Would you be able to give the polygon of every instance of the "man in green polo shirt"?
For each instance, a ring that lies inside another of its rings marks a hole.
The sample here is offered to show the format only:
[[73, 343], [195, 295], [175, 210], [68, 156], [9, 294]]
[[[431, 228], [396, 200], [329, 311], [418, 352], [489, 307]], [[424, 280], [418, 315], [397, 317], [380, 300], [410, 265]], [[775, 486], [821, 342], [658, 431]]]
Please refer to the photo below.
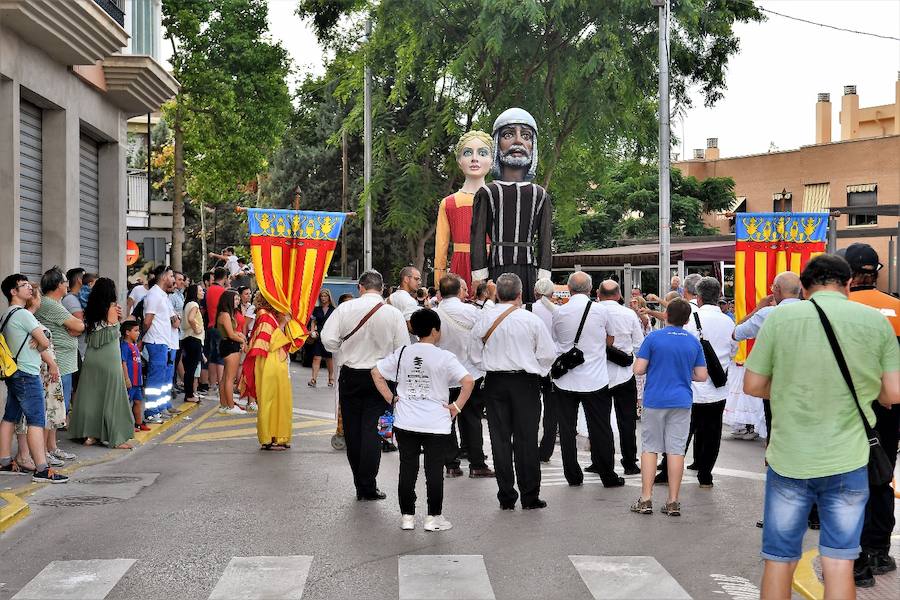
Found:
[[[854, 598], [853, 562], [860, 553], [859, 543], [868, 491], [867, 467], [869, 450], [864, 428], [850, 392], [841, 374], [815, 307], [809, 302], [800, 302], [776, 308], [766, 319], [745, 366], [744, 393], [771, 399], [773, 429], [766, 455], [769, 466], [766, 483], [762, 555], [766, 559], [761, 592], [762, 598], [789, 598], [793, 571], [802, 553], [802, 541], [811, 504], [817, 503], [822, 524], [819, 545], [827, 598]], [[804, 297], [814, 300], [826, 314], [834, 329], [869, 424], [874, 426], [875, 418], [868, 400], [876, 399], [885, 406], [900, 404], [900, 352], [889, 322], [876, 310], [848, 300], [851, 269], [843, 258], [822, 254], [809, 262], [801, 275]]]

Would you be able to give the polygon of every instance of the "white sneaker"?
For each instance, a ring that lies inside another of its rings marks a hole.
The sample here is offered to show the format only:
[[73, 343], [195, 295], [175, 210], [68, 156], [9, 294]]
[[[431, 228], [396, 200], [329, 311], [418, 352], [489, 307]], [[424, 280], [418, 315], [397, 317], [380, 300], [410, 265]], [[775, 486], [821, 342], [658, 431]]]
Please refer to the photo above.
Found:
[[257, 412], [258, 410], [258, 405], [256, 402], [252, 402], [247, 406], [247, 410], [251, 412]]
[[242, 415], [246, 414], [246, 412], [236, 405], [236, 406], [233, 407], [229, 409], [225, 409], [223, 413], [223, 414], [230, 415]]
[[56, 448], [48, 453], [61, 460], [73, 460], [77, 458], [76, 454], [66, 451], [60, 448]]
[[47, 454], [47, 462], [48, 466], [53, 467], [60, 467], [64, 465], [64, 461], [52, 455], [53, 454]]
[[430, 515], [425, 517], [424, 529], [431, 532], [448, 530], [452, 528], [452, 524], [441, 515], [431, 516]]
[[225, 407], [220, 405], [217, 411], [219, 415], [220, 414], [227, 414], [228, 409]]
[[235, 404], [242, 407], [246, 407], [248, 404], [248, 400], [244, 398], [239, 398], [235, 399]]
[[403, 514], [401, 518], [401, 530], [415, 530], [415, 515], [407, 515]]

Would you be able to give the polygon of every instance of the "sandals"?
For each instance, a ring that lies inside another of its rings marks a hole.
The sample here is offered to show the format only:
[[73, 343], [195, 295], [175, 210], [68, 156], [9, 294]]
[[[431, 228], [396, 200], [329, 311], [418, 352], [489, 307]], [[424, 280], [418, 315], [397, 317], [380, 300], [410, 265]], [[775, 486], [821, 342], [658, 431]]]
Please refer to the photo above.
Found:
[[317, 385], [317, 383], [315, 379], [311, 379], [308, 383], [308, 387], [310, 387], [315, 388]]
[[333, 388], [335, 383], [334, 380], [329, 380], [328, 385], [328, 387]]

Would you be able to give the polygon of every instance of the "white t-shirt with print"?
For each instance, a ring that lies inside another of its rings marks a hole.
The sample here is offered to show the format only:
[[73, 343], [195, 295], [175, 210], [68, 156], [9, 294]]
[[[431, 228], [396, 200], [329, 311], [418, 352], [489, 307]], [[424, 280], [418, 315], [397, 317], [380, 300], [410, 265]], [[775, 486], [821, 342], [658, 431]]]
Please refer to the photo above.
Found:
[[[458, 387], [460, 381], [469, 373], [452, 353], [428, 343], [416, 343], [395, 351], [378, 362], [376, 367], [384, 378], [392, 381], [398, 377], [397, 395], [398, 399], [394, 411], [394, 424], [396, 428], [422, 433], [449, 434], [451, 430], [451, 412], [443, 406], [449, 402], [449, 387]], [[398, 373], [398, 363], [402, 349], [402, 359]]]

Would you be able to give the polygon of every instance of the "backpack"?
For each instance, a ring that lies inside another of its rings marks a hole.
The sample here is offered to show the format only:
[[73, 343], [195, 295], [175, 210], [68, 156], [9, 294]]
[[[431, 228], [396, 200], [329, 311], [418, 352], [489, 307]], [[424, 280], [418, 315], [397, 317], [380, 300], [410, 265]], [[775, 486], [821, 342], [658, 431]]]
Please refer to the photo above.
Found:
[[0, 328], [0, 380], [5, 380], [9, 378], [18, 371], [17, 361], [25, 345], [28, 341], [28, 336], [25, 337], [21, 345], [15, 355], [13, 355], [4, 337], [3, 332], [12, 315], [23, 307], [15, 307], [9, 311]]

